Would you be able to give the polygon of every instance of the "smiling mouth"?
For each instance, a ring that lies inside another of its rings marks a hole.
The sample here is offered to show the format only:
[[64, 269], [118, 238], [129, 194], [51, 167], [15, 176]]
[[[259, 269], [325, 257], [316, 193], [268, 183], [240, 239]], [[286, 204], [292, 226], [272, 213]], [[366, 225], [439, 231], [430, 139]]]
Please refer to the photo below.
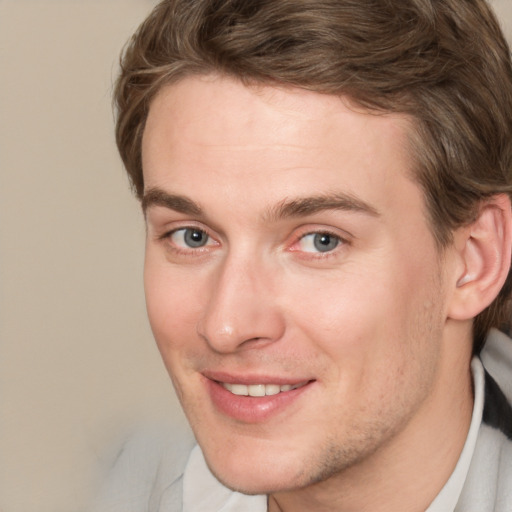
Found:
[[291, 384], [282, 385], [274, 384], [253, 384], [249, 385], [233, 383], [226, 383], [220, 382], [221, 386], [228, 391], [235, 395], [240, 396], [260, 397], [277, 395], [277, 394], [297, 389], [306, 385], [308, 381], [303, 382], [291, 385]]

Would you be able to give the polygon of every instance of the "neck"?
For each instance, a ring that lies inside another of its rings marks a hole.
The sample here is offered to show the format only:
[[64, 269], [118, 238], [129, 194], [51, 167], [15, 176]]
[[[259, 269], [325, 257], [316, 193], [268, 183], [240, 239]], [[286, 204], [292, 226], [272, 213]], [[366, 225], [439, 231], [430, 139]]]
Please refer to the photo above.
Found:
[[437, 379], [429, 394], [409, 422], [386, 443], [365, 459], [326, 480], [304, 488], [269, 495], [268, 512], [304, 512], [314, 510], [318, 512], [352, 512], [356, 511], [393, 512], [404, 510], [411, 512], [424, 512], [435, 498], [451, 475], [460, 456], [470, 426], [473, 406], [473, 392], [470, 365], [471, 354], [466, 345], [462, 351], [457, 352], [450, 346], [451, 355], [443, 354]]

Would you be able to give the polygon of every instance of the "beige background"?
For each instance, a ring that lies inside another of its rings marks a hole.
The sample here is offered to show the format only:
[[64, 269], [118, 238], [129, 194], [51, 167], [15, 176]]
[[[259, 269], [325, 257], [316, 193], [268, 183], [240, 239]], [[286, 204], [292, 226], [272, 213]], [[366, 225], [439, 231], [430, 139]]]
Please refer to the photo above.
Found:
[[[151, 0], [0, 0], [0, 427], [0, 512], [77, 512], [82, 510], [91, 486], [108, 456], [108, 450], [131, 426], [143, 419], [178, 413], [168, 379], [152, 341], [145, 317], [141, 275], [144, 231], [137, 204], [131, 196], [113, 142], [110, 97], [119, 51], [123, 43], [155, 2]], [[495, 0], [495, 6], [512, 40], [512, 0]]]

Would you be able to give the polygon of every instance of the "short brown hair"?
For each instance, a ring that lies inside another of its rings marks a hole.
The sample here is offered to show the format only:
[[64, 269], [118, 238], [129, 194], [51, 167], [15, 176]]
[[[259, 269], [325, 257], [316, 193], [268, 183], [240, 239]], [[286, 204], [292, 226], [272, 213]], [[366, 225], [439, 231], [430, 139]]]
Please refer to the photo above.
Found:
[[[404, 113], [412, 118], [411, 151], [416, 163], [414, 175], [424, 192], [432, 231], [440, 248], [450, 243], [453, 230], [475, 219], [482, 201], [497, 193], [512, 193], [512, 69], [509, 49], [497, 21], [485, 0], [163, 0], [142, 24], [125, 49], [121, 59], [121, 72], [115, 91], [117, 145], [137, 196], [141, 199], [144, 187], [141, 159], [141, 141], [151, 101], [163, 86], [194, 74], [218, 73], [239, 79], [244, 82], [294, 86], [322, 93], [348, 96], [356, 103], [375, 112]], [[510, 274], [497, 299], [474, 320], [474, 351], [479, 352], [490, 327], [508, 323], [512, 279]]]

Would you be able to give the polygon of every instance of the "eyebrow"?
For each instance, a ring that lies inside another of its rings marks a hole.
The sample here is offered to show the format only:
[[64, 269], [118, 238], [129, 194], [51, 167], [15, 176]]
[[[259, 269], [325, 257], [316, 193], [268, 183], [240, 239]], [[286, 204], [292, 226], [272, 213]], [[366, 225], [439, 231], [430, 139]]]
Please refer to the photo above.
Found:
[[187, 198], [180, 195], [170, 194], [159, 188], [150, 188], [144, 195], [142, 199], [142, 209], [145, 214], [148, 209], [153, 206], [161, 206], [175, 211], [187, 215], [201, 216], [203, 213], [199, 205]]
[[303, 217], [321, 212], [327, 210], [339, 210], [366, 214], [376, 218], [380, 216], [379, 211], [371, 205], [360, 199], [349, 194], [343, 193], [328, 194], [284, 200], [270, 209], [266, 217], [270, 220], [276, 220], [294, 217]]
[[[288, 218], [309, 216], [327, 210], [339, 210], [366, 214], [377, 218], [381, 215], [373, 206], [358, 198], [346, 193], [333, 193], [313, 196], [285, 199], [269, 209], [264, 215], [265, 221], [275, 221]], [[169, 193], [159, 188], [151, 188], [144, 195], [142, 201], [142, 207], [144, 214], [151, 206], [161, 206], [186, 215], [200, 216], [204, 215], [202, 208], [192, 200], [184, 196]]]

